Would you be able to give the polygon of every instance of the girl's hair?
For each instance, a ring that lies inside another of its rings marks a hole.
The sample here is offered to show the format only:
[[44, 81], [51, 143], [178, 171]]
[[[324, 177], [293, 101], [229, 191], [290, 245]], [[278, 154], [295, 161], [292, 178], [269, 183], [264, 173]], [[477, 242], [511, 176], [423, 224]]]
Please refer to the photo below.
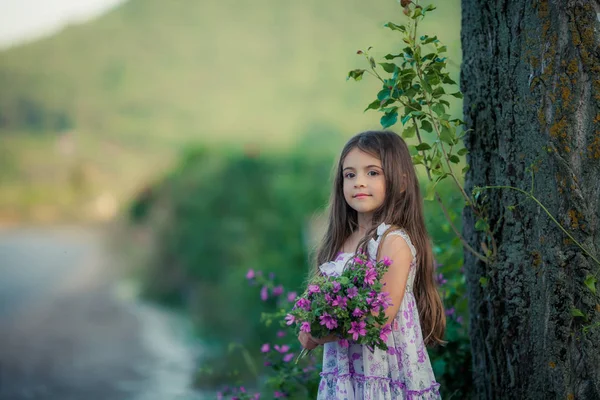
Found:
[[434, 275], [435, 269], [431, 242], [425, 224], [423, 212], [423, 202], [417, 177], [407, 145], [401, 137], [391, 131], [367, 131], [356, 135], [349, 140], [342, 150], [333, 179], [333, 189], [330, 198], [327, 229], [316, 255], [316, 261], [312, 275], [319, 274], [318, 266], [334, 259], [346, 240], [358, 228], [357, 212], [348, 205], [343, 195], [343, 163], [349, 152], [356, 148], [381, 160], [385, 182], [385, 197], [382, 206], [373, 212], [373, 226], [359, 243], [358, 250], [367, 254], [367, 246], [370, 239], [375, 238], [377, 227], [383, 222], [392, 226], [387, 233], [399, 227], [403, 228], [408, 234], [417, 251], [414, 288], [425, 344], [430, 345], [444, 344], [443, 337], [445, 332], [446, 318]]

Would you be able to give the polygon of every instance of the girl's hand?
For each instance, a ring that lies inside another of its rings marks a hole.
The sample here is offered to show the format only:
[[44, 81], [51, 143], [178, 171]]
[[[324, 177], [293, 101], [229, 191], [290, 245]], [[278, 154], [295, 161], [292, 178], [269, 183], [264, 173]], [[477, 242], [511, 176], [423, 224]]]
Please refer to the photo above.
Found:
[[298, 336], [298, 339], [303, 347], [306, 349], [311, 350], [317, 347], [320, 344], [308, 333], [304, 332], [300, 332]]
[[333, 334], [320, 338], [313, 338], [311, 335], [312, 340], [317, 343], [317, 344], [322, 345], [329, 342], [334, 342], [339, 340], [339, 338]]

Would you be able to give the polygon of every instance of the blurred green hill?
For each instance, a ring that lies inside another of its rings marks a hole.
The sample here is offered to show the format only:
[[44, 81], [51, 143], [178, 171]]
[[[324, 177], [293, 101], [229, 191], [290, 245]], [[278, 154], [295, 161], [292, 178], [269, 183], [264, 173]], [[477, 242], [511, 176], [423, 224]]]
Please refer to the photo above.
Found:
[[[348, 70], [364, 66], [364, 61], [355, 52], [374, 44], [376, 56], [398, 49], [398, 35], [382, 27], [385, 22], [401, 19], [401, 8], [395, 0], [360, 1], [356, 0], [303, 1], [187, 0], [130, 0], [95, 21], [66, 28], [57, 35], [0, 53], [0, 219], [26, 219], [45, 220], [111, 217], [122, 202], [171, 165], [180, 150], [193, 142], [216, 146], [282, 149], [315, 143], [320, 147], [331, 147], [357, 131], [378, 127], [378, 114], [361, 112], [375, 94], [377, 85], [372, 81], [358, 84], [344, 80]], [[456, 76], [460, 62], [460, 4], [458, 0], [437, 1], [438, 10], [423, 27], [423, 32], [437, 34], [448, 45]]]

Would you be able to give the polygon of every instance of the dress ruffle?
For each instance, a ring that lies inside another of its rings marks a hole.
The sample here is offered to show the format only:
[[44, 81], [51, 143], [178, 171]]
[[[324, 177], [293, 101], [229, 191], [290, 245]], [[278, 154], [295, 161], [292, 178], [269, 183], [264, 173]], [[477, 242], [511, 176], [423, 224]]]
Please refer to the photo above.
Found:
[[386, 377], [372, 376], [366, 376], [362, 374], [339, 374], [336, 372], [320, 373], [322, 378], [320, 383], [319, 392], [325, 394], [319, 399], [328, 400], [336, 400], [340, 399], [349, 400], [394, 400], [399, 398], [409, 400], [440, 400], [439, 390], [440, 384], [433, 380], [430, 387], [420, 390], [408, 390], [403, 382]]

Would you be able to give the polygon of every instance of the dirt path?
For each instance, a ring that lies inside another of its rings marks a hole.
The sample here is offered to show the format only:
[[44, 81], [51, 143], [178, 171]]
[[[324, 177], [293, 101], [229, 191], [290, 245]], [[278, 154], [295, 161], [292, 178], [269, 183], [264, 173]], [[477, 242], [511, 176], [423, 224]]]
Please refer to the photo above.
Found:
[[185, 336], [185, 324], [175, 316], [127, 296], [108, 269], [108, 258], [102, 245], [102, 231], [75, 227], [71, 228], [23, 228], [0, 231], [0, 400], [36, 399], [85, 400], [130, 399], [136, 400], [205, 399], [213, 397], [190, 390], [189, 381], [195, 368], [194, 361], [198, 349], [191, 346]]

